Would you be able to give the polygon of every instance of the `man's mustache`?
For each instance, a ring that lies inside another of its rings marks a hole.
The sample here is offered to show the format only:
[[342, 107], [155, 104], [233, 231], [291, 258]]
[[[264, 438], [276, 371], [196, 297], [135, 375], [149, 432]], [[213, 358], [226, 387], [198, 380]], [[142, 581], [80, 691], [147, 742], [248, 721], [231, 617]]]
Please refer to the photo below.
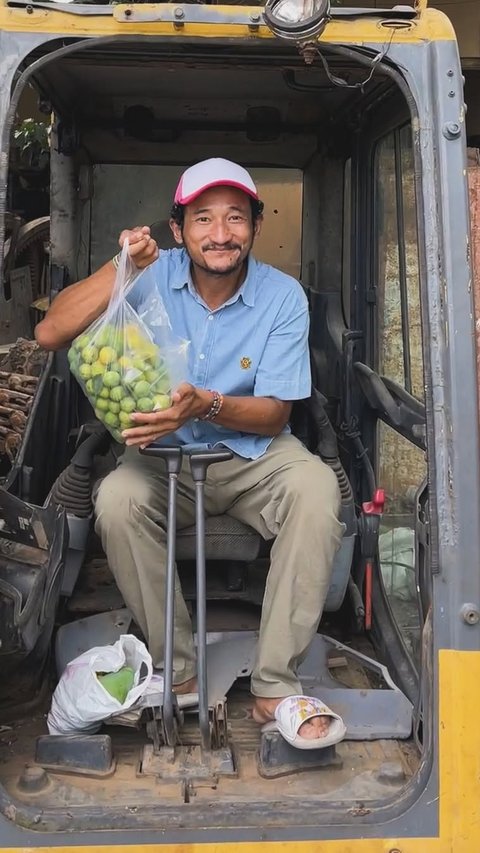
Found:
[[226, 250], [240, 250], [241, 246], [237, 244], [233, 243], [228, 243], [219, 245], [215, 244], [208, 244], [202, 247], [202, 251], [206, 251], [213, 250], [211, 251]]

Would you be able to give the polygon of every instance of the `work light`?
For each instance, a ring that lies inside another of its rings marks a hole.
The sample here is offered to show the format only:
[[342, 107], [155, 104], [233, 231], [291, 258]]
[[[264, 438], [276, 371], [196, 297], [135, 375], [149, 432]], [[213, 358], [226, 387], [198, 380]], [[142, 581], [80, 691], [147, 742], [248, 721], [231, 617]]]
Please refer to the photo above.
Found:
[[301, 43], [311, 41], [322, 32], [328, 21], [330, 12], [330, 0], [267, 0], [264, 10], [265, 21], [270, 29], [277, 37]]

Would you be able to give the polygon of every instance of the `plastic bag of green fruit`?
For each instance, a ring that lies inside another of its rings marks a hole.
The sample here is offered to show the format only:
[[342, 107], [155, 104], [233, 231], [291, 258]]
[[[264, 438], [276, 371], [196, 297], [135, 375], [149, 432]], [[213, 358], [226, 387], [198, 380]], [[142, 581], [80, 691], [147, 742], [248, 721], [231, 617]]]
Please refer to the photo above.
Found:
[[96, 416], [103, 423], [118, 442], [123, 443], [122, 431], [133, 425], [131, 414], [138, 412], [147, 413], [168, 408], [171, 404], [171, 393], [186, 374], [186, 363], [188, 342], [175, 339], [162, 301], [152, 279], [150, 296], [144, 299], [140, 316], [129, 303], [127, 298], [131, 289], [147, 271], [139, 274], [129, 258], [127, 241], [123, 247], [110, 302], [106, 311], [72, 342], [68, 355], [70, 369], [82, 388], [93, 408]]

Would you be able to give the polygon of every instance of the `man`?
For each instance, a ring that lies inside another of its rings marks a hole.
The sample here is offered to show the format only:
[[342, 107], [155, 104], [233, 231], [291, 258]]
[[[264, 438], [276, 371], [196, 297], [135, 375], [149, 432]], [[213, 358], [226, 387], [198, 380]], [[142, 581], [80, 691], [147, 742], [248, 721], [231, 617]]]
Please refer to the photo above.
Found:
[[[222, 159], [211, 159], [187, 168], [178, 185], [170, 224], [176, 243], [184, 248], [160, 252], [147, 227], [121, 232], [120, 245], [128, 238], [130, 257], [140, 271], [151, 264], [175, 334], [190, 341], [188, 379], [177, 388], [169, 410], [133, 415], [135, 426], [124, 431], [126, 449], [117, 468], [101, 484], [96, 495], [96, 527], [118, 585], [146, 638], [155, 665], [162, 665], [166, 540], [166, 482], [163, 463], [140, 455], [137, 447], [159, 442], [201, 446], [225, 445], [235, 453], [232, 460], [209, 468], [205, 492], [206, 512], [210, 515], [227, 513], [256, 529], [266, 539], [274, 539], [262, 612], [257, 660], [252, 676], [253, 718], [262, 725], [274, 719], [280, 707], [295, 717], [297, 706], [304, 709], [294, 721], [294, 735], [316, 743], [326, 736], [335, 717], [304, 703], [295, 669], [317, 630], [329, 584], [333, 559], [342, 537], [342, 526], [337, 519], [340, 497], [335, 475], [320, 459], [309, 453], [287, 429], [293, 401], [310, 396], [307, 301], [298, 281], [254, 259], [250, 252], [262, 226], [262, 208], [254, 182], [245, 168]], [[37, 341], [49, 350], [64, 347], [107, 308], [118, 258], [89, 277], [61, 292], [36, 330]], [[178, 584], [176, 595], [174, 683], [177, 693], [195, 690], [196, 663], [189, 616]], [[179, 479], [178, 529], [194, 523], [194, 489], [186, 462]], [[281, 700], [297, 696], [295, 709]], [[138, 302], [134, 287], [131, 298], [133, 306]]]

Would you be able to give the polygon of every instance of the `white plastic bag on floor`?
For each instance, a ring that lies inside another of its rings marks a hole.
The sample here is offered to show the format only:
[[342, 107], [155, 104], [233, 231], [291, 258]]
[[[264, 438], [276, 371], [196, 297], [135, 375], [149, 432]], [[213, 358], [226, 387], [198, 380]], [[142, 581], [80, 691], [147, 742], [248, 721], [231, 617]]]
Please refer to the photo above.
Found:
[[[63, 673], [53, 695], [51, 708], [47, 718], [48, 730], [51, 735], [82, 733], [93, 733], [99, 729], [103, 720], [128, 710], [146, 692], [152, 677], [152, 659], [144, 643], [131, 635], [123, 635], [114, 644], [90, 649], [70, 662]], [[109, 693], [98, 679], [98, 674], [116, 673], [126, 665], [134, 670], [133, 684], [123, 703]]]

